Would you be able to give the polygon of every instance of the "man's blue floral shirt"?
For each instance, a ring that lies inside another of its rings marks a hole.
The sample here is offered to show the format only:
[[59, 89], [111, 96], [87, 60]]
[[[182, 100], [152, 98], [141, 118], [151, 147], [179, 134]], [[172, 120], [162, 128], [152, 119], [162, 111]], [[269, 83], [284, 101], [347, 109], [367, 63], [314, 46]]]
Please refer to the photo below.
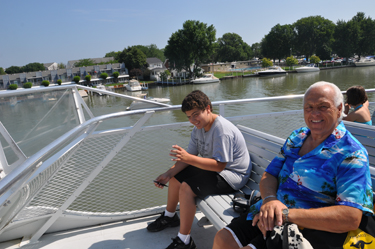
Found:
[[[373, 200], [372, 183], [369, 168], [368, 154], [366, 150], [350, 132], [346, 130], [342, 121], [333, 132], [326, 140], [313, 150], [301, 157], [298, 153], [304, 141], [310, 133], [309, 129], [305, 127], [296, 130], [290, 135], [281, 149], [280, 153], [274, 158], [265, 171], [278, 178], [279, 186], [277, 192], [277, 198], [290, 208], [301, 208], [305, 209], [322, 207], [334, 205], [344, 205], [357, 208], [369, 215], [373, 213]], [[262, 204], [262, 200], [251, 206], [247, 219], [252, 220], [254, 215], [258, 213]]]

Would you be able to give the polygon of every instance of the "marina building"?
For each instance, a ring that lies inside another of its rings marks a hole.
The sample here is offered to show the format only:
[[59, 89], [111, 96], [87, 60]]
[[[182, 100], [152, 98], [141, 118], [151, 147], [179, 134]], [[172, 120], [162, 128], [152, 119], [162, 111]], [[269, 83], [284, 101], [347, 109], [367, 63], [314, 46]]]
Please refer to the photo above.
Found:
[[[31, 82], [33, 86], [37, 86], [41, 85], [42, 81], [47, 80], [51, 83], [57, 83], [57, 80], [61, 80], [63, 84], [67, 84], [74, 83], [73, 79], [76, 75], [81, 77], [80, 83], [85, 83], [85, 75], [91, 75], [91, 84], [95, 85], [98, 84], [104, 84], [111, 83], [115, 81], [114, 77], [111, 75], [115, 72], [119, 72], [119, 76], [116, 82], [125, 82], [129, 77], [128, 69], [126, 68], [124, 63], [116, 63], [112, 64], [97, 65], [84, 67], [77, 67], [62, 69], [49, 70], [33, 72], [14, 74], [0, 75], [0, 90], [7, 89], [10, 84], [16, 84], [20, 87], [27, 82]], [[101, 73], [108, 73], [108, 78], [104, 80], [100, 78]]]

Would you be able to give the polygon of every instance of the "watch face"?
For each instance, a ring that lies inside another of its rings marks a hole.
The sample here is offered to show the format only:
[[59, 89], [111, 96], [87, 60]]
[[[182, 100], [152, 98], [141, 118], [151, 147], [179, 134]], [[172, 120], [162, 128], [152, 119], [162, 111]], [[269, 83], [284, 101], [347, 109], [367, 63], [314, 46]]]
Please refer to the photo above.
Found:
[[288, 214], [289, 213], [289, 209], [283, 209], [282, 212], [284, 215]]

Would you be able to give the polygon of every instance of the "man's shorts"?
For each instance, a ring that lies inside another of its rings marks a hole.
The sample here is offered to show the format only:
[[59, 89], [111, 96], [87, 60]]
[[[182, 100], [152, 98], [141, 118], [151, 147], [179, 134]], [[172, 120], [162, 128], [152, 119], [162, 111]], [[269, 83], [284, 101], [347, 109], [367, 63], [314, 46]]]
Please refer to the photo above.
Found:
[[247, 213], [245, 213], [240, 216], [236, 218], [234, 218], [231, 222], [225, 229], [229, 231], [232, 235], [234, 239], [237, 243], [240, 248], [241, 248], [251, 243], [257, 248], [263, 248], [264, 245], [265, 247], [265, 242], [263, 236], [263, 235], [257, 226], [252, 226], [252, 220], [247, 220]]
[[185, 182], [190, 186], [192, 190], [198, 197], [202, 199], [208, 195], [217, 194], [224, 194], [233, 193], [235, 190], [226, 182], [224, 178], [220, 176], [217, 172], [204, 170], [189, 165], [182, 171], [175, 175], [175, 177], [180, 183]]

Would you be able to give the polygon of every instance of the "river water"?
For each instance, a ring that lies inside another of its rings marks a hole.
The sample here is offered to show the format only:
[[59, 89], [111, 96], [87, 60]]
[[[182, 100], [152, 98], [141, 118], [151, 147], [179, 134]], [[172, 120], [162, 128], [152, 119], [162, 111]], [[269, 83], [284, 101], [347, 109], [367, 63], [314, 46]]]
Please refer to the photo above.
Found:
[[[354, 85], [361, 85], [367, 89], [374, 88], [375, 67], [349, 67], [336, 69], [322, 70], [318, 72], [300, 74], [296, 73], [290, 73], [285, 76], [260, 78], [256, 77], [239, 78], [223, 80], [219, 83], [203, 84], [192, 84], [176, 86], [162, 86], [150, 87], [148, 91], [142, 91], [151, 97], [170, 98], [170, 105], [180, 105], [184, 97], [193, 90], [198, 89], [207, 94], [211, 101], [216, 101], [268, 97], [296, 94], [303, 94], [310, 85], [318, 81], [326, 81], [334, 83], [343, 91]], [[61, 91], [52, 93], [23, 97], [18, 97], [18, 102], [12, 106], [10, 98], [0, 98], [0, 120], [10, 134], [28, 157], [78, 124], [78, 120], [75, 114], [71, 96]], [[302, 106], [302, 99], [252, 103], [227, 106], [224, 113], [228, 116], [285, 111], [290, 110], [300, 110]], [[95, 94], [83, 99], [95, 116], [124, 111], [133, 100], [110, 96], [99, 96]], [[178, 110], [167, 114], [161, 114], [145, 125], [171, 123], [188, 121], [185, 114]], [[138, 115], [116, 120], [114, 123], [110, 121], [101, 123], [101, 129], [109, 129], [129, 126], [134, 124], [141, 117]], [[117, 93], [138, 96], [140, 92], [130, 92], [120, 89], [116, 89]], [[375, 101], [375, 94], [369, 94], [369, 101]], [[5, 147], [7, 144], [0, 134], [0, 141]], [[54, 129], [51, 135], [45, 132]], [[218, 113], [218, 108], [214, 107], [214, 112]], [[36, 144], [35, 140], [44, 142]]]
[[[242, 99], [268, 97], [297, 94], [303, 94], [308, 87], [312, 84], [319, 81], [326, 81], [336, 84], [340, 89], [344, 91], [351, 86], [356, 85], [361, 85], [366, 89], [374, 88], [375, 71], [375, 67], [348, 67], [344, 68], [323, 70], [319, 72], [305, 73], [290, 73], [285, 76], [271, 77], [256, 77], [236, 78], [227, 80], [223, 80], [219, 83], [203, 84], [192, 84], [176, 86], [162, 86], [152, 87], [146, 92], [148, 96], [152, 97], [169, 98], [172, 105], [179, 105], [187, 94], [196, 89], [200, 90], [207, 94], [211, 101]], [[242, 114], [271, 112], [280, 111], [301, 109], [301, 100], [293, 101], [255, 103], [229, 108], [229, 111], [239, 115]], [[105, 98], [93, 95], [93, 97], [87, 98], [85, 100], [92, 110], [95, 116], [118, 111], [124, 111], [126, 107], [130, 105], [131, 100], [126, 100], [110, 97]], [[174, 120], [179, 122], [186, 121], [185, 115], [181, 112], [175, 114], [176, 120]], [[141, 93], [130, 93], [125, 90], [115, 90], [119, 93], [136, 96]], [[375, 101], [374, 97], [369, 93], [369, 101]]]

